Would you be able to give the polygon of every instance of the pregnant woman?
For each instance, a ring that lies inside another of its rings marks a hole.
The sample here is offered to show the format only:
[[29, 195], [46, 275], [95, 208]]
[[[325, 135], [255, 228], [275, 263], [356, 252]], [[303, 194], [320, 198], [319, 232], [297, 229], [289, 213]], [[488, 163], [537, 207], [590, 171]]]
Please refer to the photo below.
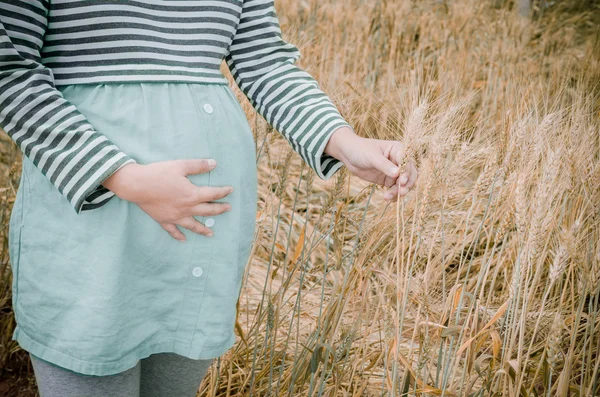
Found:
[[10, 220], [9, 245], [13, 276], [13, 306], [17, 325], [12, 338], [30, 354], [41, 397], [98, 396], [194, 396], [212, 360], [234, 346], [236, 306], [253, 239], [257, 202], [257, 175], [254, 138], [244, 113], [219, 67], [224, 59], [236, 83], [259, 114], [284, 137], [321, 179], [329, 179], [343, 164], [357, 177], [388, 187], [385, 198], [392, 201], [406, 194], [418, 179], [413, 165], [398, 170], [404, 150], [399, 141], [368, 139], [357, 136], [313, 78], [294, 64], [300, 55], [297, 48], [283, 40], [272, 0], [1, 0], [0, 5], [0, 126], [23, 152], [22, 174]]

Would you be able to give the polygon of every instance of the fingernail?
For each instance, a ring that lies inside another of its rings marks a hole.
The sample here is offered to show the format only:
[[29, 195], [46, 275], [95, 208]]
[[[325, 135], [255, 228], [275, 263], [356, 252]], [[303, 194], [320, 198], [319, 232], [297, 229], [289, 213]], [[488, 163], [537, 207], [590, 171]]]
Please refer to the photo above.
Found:
[[213, 159], [208, 159], [208, 161], [207, 161], [210, 168], [214, 168], [216, 165], [216, 161]]
[[408, 176], [406, 173], [402, 175], [400, 179], [400, 183], [403, 185], [407, 183], [408, 181]]
[[225, 212], [226, 210], [226, 212], [231, 210], [231, 207], [226, 207]]
[[207, 236], [212, 237], [213, 236], [213, 232], [209, 232], [208, 231]]
[[399, 172], [399, 168], [397, 167], [390, 167], [389, 172], [394, 175], [398, 173]]

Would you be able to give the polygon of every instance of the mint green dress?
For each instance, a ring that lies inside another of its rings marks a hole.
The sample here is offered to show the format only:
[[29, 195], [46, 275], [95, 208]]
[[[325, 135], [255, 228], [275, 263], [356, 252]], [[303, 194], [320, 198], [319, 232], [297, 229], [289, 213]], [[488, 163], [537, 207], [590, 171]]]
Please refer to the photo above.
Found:
[[235, 342], [234, 324], [236, 316], [235, 307], [253, 240], [257, 205], [257, 183], [255, 142], [243, 110], [228, 85], [160, 83], [129, 83], [121, 84], [74, 85], [61, 88], [62, 94], [100, 131], [141, 164], [176, 159], [214, 158], [218, 165], [211, 172], [187, 176], [193, 183], [202, 186], [234, 186], [234, 191], [220, 201], [231, 203], [232, 210], [215, 216], [196, 218], [214, 231], [212, 238], [180, 228], [188, 240], [184, 243], [176, 240], [135, 204], [114, 196], [104, 205], [96, 210], [77, 213], [45, 176], [36, 169], [27, 157], [23, 157], [22, 177], [10, 221], [10, 254], [13, 260], [14, 283], [13, 296], [17, 325], [13, 338], [25, 349], [53, 363], [88, 374], [104, 374], [120, 372], [135, 365], [138, 359], [155, 352], [169, 351], [197, 359], [214, 358], [226, 352]]

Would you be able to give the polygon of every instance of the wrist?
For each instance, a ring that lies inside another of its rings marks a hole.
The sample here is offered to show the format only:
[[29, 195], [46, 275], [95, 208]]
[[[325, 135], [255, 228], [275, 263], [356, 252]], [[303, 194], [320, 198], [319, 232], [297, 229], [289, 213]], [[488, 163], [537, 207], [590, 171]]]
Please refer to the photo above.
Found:
[[137, 163], [129, 163], [120, 168], [116, 171], [103, 182], [102, 185], [113, 192], [114, 194], [123, 199], [130, 201], [130, 198], [134, 195], [135, 189], [135, 182], [137, 178], [133, 177], [136, 171], [141, 165]]
[[346, 147], [354, 146], [360, 138], [353, 130], [353, 129], [347, 126], [343, 126], [335, 130], [329, 139], [323, 152], [345, 163], [346, 162], [345, 153]]

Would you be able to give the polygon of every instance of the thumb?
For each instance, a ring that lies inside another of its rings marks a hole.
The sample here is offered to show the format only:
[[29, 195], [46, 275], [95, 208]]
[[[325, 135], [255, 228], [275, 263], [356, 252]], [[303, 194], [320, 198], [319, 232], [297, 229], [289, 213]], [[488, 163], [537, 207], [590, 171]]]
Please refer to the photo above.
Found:
[[181, 160], [177, 160], [180, 164], [180, 166], [185, 176], [192, 174], [199, 174], [207, 172], [213, 169], [216, 165], [216, 161], [213, 159], [185, 159]]
[[377, 155], [373, 161], [373, 165], [375, 168], [391, 178], [397, 178], [400, 172], [400, 170], [397, 165], [384, 156], [382, 155]]

